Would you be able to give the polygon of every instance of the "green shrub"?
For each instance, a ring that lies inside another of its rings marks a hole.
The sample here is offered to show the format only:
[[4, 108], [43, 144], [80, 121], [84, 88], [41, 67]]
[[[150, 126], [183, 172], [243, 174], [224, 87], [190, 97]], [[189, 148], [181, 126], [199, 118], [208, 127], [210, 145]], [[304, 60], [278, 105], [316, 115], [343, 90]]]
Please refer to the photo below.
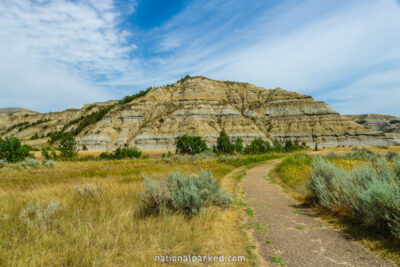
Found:
[[217, 144], [216, 148], [217, 152], [231, 154], [235, 152], [235, 147], [231, 142], [229, 137], [226, 133], [224, 129], [223, 128], [217, 140]]
[[24, 160], [27, 157], [31, 157], [30, 153], [28, 152], [30, 151], [29, 146], [25, 145], [22, 145], [19, 139], [15, 137], [5, 137], [4, 139], [0, 138], [0, 159], [3, 159], [9, 162], [16, 162]]
[[57, 163], [55, 161], [51, 160], [47, 160], [43, 162], [42, 165], [46, 167], [53, 168], [57, 166]]
[[80, 121], [78, 125], [73, 132], [73, 133], [75, 136], [79, 134], [82, 130], [88, 126], [96, 123], [102, 119], [114, 106], [112, 105], [101, 108], [100, 110], [93, 112], [86, 116]]
[[245, 147], [244, 152], [246, 154], [259, 154], [268, 153], [273, 151], [273, 149], [268, 141], [265, 141], [261, 138], [255, 138], [250, 144]]
[[104, 152], [100, 154], [100, 158], [103, 159], [115, 159], [134, 158], [138, 158], [140, 157], [142, 153], [138, 148], [134, 147], [132, 148], [118, 148], [113, 152], [112, 153], [108, 152]]
[[400, 120], [390, 120], [389, 123], [392, 124], [400, 124]]
[[192, 155], [200, 153], [208, 149], [207, 144], [203, 141], [201, 137], [197, 136], [191, 136], [186, 134], [184, 135], [179, 137], [176, 141], [176, 152], [182, 154], [190, 154]]
[[134, 100], [141, 97], [145, 96], [152, 88], [153, 87], [150, 87], [145, 90], [141, 90], [139, 93], [129, 96], [125, 96], [121, 101], [120, 99], [119, 104], [121, 104], [121, 105], [129, 103]]
[[347, 171], [320, 157], [316, 157], [313, 161], [313, 173], [308, 187], [311, 192], [311, 198], [315, 203], [323, 208], [335, 213], [340, 213], [368, 227], [374, 228], [378, 231], [384, 232], [388, 232], [399, 241], [400, 225], [400, 183], [398, 174], [400, 173], [400, 157], [395, 157], [393, 165], [389, 165], [387, 160], [383, 156], [377, 159], [376, 164], [364, 165], [355, 168], [351, 171]]
[[76, 143], [75, 139], [71, 133], [68, 133], [61, 138], [60, 143], [58, 147], [58, 149], [60, 152], [60, 157], [63, 159], [72, 159], [76, 157], [77, 153]]
[[145, 191], [140, 195], [141, 203], [141, 212], [146, 215], [157, 213], [163, 210], [170, 210], [173, 212], [180, 212], [190, 216], [197, 214], [203, 211], [209, 206], [213, 205], [225, 208], [229, 207], [233, 200], [232, 195], [228, 194], [224, 191], [220, 189], [220, 185], [213, 177], [211, 172], [207, 172], [202, 170], [199, 176], [182, 174], [178, 172], [171, 173], [170, 176], [159, 182], [144, 176], [144, 183]]
[[36, 140], [40, 138], [38, 134], [39, 133], [35, 133], [30, 139], [31, 140]]
[[376, 161], [379, 155], [368, 149], [363, 147], [362, 149], [358, 149], [358, 148], [352, 150], [355, 152], [351, 153], [347, 153], [345, 156], [346, 159], [357, 160], [372, 161]]
[[386, 156], [387, 160], [391, 160], [390, 161], [397, 157], [398, 155], [397, 153], [392, 151], [388, 151], [386, 154]]
[[87, 151], [88, 149], [86, 145], [83, 145], [82, 149], [83, 151]]
[[48, 152], [51, 150], [50, 147], [43, 147], [41, 151], [42, 158], [46, 159], [44, 160], [48, 160], [52, 159], [52, 157], [50, 153]]
[[234, 144], [234, 150], [238, 153], [242, 154], [244, 149], [243, 142], [242, 138], [238, 137], [237, 137]]
[[30, 158], [25, 158], [25, 160], [20, 163], [22, 167], [27, 168], [35, 168], [39, 167], [39, 163], [36, 159]]

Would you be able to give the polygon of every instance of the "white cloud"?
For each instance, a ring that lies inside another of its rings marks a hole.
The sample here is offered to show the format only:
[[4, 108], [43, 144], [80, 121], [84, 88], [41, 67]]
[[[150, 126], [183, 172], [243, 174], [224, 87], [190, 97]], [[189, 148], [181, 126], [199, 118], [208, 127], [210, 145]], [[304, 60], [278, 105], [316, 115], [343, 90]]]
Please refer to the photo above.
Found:
[[[400, 88], [394, 85], [398, 82], [394, 75], [386, 76], [387, 82], [379, 84], [377, 79], [374, 84], [367, 78], [373, 75], [379, 75], [382, 68], [390, 71], [400, 66], [400, 8], [394, 0], [371, 1], [338, 1], [334, 0], [326, 1], [309, 0], [298, 3], [287, 1], [269, 9], [261, 8], [262, 12], [253, 9], [249, 15], [246, 6], [240, 6], [240, 1], [219, 1], [208, 4], [207, 12], [201, 9], [202, 1], [196, 1], [162, 28], [151, 34], [159, 35], [159, 49], [161, 56], [153, 61], [151, 74], [161, 80], [170, 80], [184, 73], [205, 75], [218, 79], [244, 81], [268, 88], [282, 87], [291, 90], [309, 94], [320, 100], [329, 101], [341, 113], [348, 113], [352, 110], [362, 113], [372, 112], [371, 105], [367, 100], [373, 97], [382, 101], [380, 112], [400, 115], [400, 110], [389, 97], [382, 97], [386, 94], [398, 96]], [[342, 87], [351, 92], [336, 100], [327, 96], [327, 91], [332, 95], [344, 93]], [[238, 14], [255, 16], [253, 20], [246, 20], [244, 24]], [[250, 1], [247, 5], [252, 6], [257, 1]], [[239, 5], [242, 10], [235, 10], [235, 5]], [[208, 14], [209, 9], [213, 11], [212, 16]], [[167, 58], [162, 53], [170, 53]], [[127, 77], [126, 82], [133, 81]], [[150, 78], [146, 76], [141, 79]]]
[[[118, 30], [119, 14], [112, 0], [89, 0], [74, 2], [66, 0], [33, 1], [27, 0], [16, 1], [12, 0], [2, 0], [0, 4], [0, 66], [2, 70], [0, 78], [1, 89], [0, 106], [19, 105], [46, 110], [46, 106], [58, 109], [65, 107], [82, 105], [84, 101], [105, 100], [113, 95], [98, 87], [95, 82], [98, 78], [108, 79], [116, 77], [127, 70], [131, 66], [127, 53], [134, 47], [125, 41], [132, 34], [125, 30]], [[27, 95], [31, 96], [32, 103], [21, 103], [15, 98], [11, 98], [16, 92], [20, 93], [19, 99], [27, 99]]]

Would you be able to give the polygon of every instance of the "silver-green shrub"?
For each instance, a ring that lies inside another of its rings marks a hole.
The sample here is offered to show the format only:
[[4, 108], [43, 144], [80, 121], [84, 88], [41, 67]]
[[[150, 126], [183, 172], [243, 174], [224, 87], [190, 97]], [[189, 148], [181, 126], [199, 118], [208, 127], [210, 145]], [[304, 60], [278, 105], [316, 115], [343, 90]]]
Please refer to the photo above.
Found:
[[201, 170], [200, 176], [182, 174], [178, 172], [172, 172], [169, 177], [165, 178], [160, 182], [143, 176], [145, 191], [140, 195], [141, 205], [141, 211], [145, 214], [150, 214], [159, 212], [164, 209], [168, 209], [177, 212], [181, 212], [188, 215], [194, 215], [200, 213], [207, 207], [213, 205], [227, 208], [232, 203], [233, 197], [225, 191], [220, 189], [220, 185], [213, 177], [211, 172]]
[[226, 155], [222, 154], [224, 155], [219, 155], [218, 158], [218, 162], [228, 163], [236, 161], [240, 161], [244, 159], [243, 158], [241, 155]]
[[31, 158], [25, 158], [24, 161], [21, 162], [20, 165], [25, 168], [37, 168], [39, 166], [39, 162], [35, 159]]
[[60, 207], [60, 202], [55, 200], [54, 200], [45, 205], [42, 206], [36, 203], [29, 202], [26, 208], [21, 211], [19, 217], [24, 224], [29, 227], [36, 226], [46, 227], [52, 222]]
[[346, 215], [368, 227], [373, 227], [380, 231], [384, 231], [388, 228], [393, 237], [400, 238], [400, 182], [399, 178], [400, 158], [398, 157], [394, 159], [393, 165], [389, 164], [385, 157], [377, 157], [376, 164], [364, 165], [358, 166], [351, 171], [347, 171], [320, 157], [316, 157], [313, 161], [313, 173], [308, 186], [311, 192], [311, 197], [316, 204], [335, 213], [341, 213]]
[[8, 167], [7, 166], [8, 164], [6, 160], [2, 159], [0, 159], [0, 168]]
[[83, 198], [87, 198], [101, 195], [102, 193], [102, 191], [100, 187], [95, 184], [86, 184], [82, 185], [76, 185], [75, 187], [75, 191], [79, 197]]
[[47, 160], [42, 163], [43, 165], [43, 166], [51, 168], [53, 168], [57, 166], [57, 163], [55, 161], [51, 160]]

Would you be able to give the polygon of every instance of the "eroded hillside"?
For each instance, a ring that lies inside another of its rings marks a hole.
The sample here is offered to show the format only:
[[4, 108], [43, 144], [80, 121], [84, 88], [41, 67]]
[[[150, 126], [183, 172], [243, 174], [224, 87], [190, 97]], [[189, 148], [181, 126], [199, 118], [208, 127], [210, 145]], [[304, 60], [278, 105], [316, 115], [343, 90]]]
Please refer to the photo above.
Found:
[[[30, 142], [34, 145], [41, 145], [48, 141], [47, 134], [54, 132], [74, 132], [79, 146], [86, 145], [89, 150], [111, 150], [119, 146], [136, 146], [145, 150], [174, 150], [176, 137], [186, 133], [202, 136], [211, 147], [215, 143], [219, 133], [223, 127], [231, 138], [241, 137], [245, 144], [258, 137], [266, 139], [294, 140], [305, 141], [312, 146], [317, 142], [320, 146], [353, 145], [367, 144], [372, 145], [393, 144], [393, 139], [378, 130], [368, 128], [355, 122], [349, 117], [341, 116], [324, 102], [315, 101], [312, 97], [279, 89], [269, 90], [245, 83], [212, 80], [204, 77], [188, 77], [172, 85], [153, 88], [130, 101], [112, 101], [84, 106], [82, 109], [72, 109], [61, 112], [41, 114], [24, 113], [0, 114], [0, 134], [16, 136], [25, 140], [34, 139]], [[105, 113], [98, 121], [92, 117], [101, 111]]]

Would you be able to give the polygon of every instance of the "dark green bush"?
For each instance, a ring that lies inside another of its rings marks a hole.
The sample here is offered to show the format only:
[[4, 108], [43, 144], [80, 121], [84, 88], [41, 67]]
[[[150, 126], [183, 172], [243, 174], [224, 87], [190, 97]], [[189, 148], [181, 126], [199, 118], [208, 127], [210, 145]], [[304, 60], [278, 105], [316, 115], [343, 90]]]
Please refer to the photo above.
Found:
[[57, 141], [61, 139], [66, 135], [68, 134], [68, 133], [61, 131], [58, 131], [54, 132], [49, 132], [46, 136], [50, 138], [49, 143], [49, 144], [53, 144]]
[[223, 128], [217, 140], [217, 144], [216, 148], [217, 152], [231, 154], [235, 152], [235, 147], [231, 142], [229, 137], [226, 133], [224, 129]]
[[208, 149], [207, 144], [203, 141], [201, 137], [197, 136], [191, 136], [186, 134], [184, 135], [179, 137], [176, 141], [176, 153], [185, 154], [191, 154], [191, 155], [195, 154], [200, 153]]
[[8, 162], [16, 162], [24, 160], [27, 157], [32, 157], [32, 155], [28, 152], [30, 151], [29, 146], [25, 145], [22, 145], [19, 139], [15, 137], [5, 137], [4, 139], [0, 138], [0, 159], [4, 159]]
[[35, 133], [30, 139], [31, 140], [36, 140], [40, 138], [38, 134], [39, 133]]
[[104, 152], [100, 154], [100, 158], [103, 159], [117, 159], [134, 158], [138, 158], [140, 157], [142, 153], [138, 148], [134, 147], [132, 148], [118, 148], [113, 152], [112, 153], [108, 152]]
[[265, 141], [261, 138], [256, 138], [250, 144], [245, 147], [244, 152], [246, 154], [259, 154], [268, 153], [273, 151], [273, 149], [271, 145], [268, 141]]
[[81, 119], [78, 125], [73, 132], [74, 135], [78, 135], [82, 130], [88, 126], [96, 123], [102, 119], [114, 106], [110, 105], [102, 108], [100, 110], [93, 112]]
[[242, 138], [238, 137], [237, 137], [234, 144], [234, 149], [236, 152], [240, 154], [243, 153], [244, 148], [243, 143], [243, 142]]
[[13, 125], [11, 125], [7, 130], [8, 132], [16, 128], [23, 127], [29, 125], [29, 122], [23, 122]]
[[49, 147], [44, 147], [43, 149], [42, 147], [41, 153], [42, 157], [46, 160], [57, 160], [58, 158], [57, 154], [55, 150]]
[[152, 88], [153, 87], [150, 87], [145, 90], [141, 90], [139, 93], [129, 96], [125, 96], [121, 101], [120, 99], [119, 104], [125, 104], [129, 103], [134, 100], [141, 97], [145, 96]]
[[229, 207], [233, 200], [233, 196], [220, 189], [220, 185], [213, 177], [211, 172], [207, 172], [202, 170], [199, 176], [182, 174], [178, 172], [171, 173], [169, 177], [160, 182], [146, 177], [144, 177], [144, 186], [146, 191], [142, 193], [140, 197], [141, 201], [141, 212], [146, 215], [157, 213], [163, 210], [170, 210], [174, 212], [180, 212], [190, 216], [197, 214], [206, 209], [206, 207], [213, 205], [225, 208]]
[[76, 143], [75, 139], [71, 133], [68, 133], [62, 137], [60, 141], [60, 146], [59, 144], [58, 149], [60, 152], [60, 157], [63, 159], [72, 159], [76, 157], [77, 156], [77, 152]]

